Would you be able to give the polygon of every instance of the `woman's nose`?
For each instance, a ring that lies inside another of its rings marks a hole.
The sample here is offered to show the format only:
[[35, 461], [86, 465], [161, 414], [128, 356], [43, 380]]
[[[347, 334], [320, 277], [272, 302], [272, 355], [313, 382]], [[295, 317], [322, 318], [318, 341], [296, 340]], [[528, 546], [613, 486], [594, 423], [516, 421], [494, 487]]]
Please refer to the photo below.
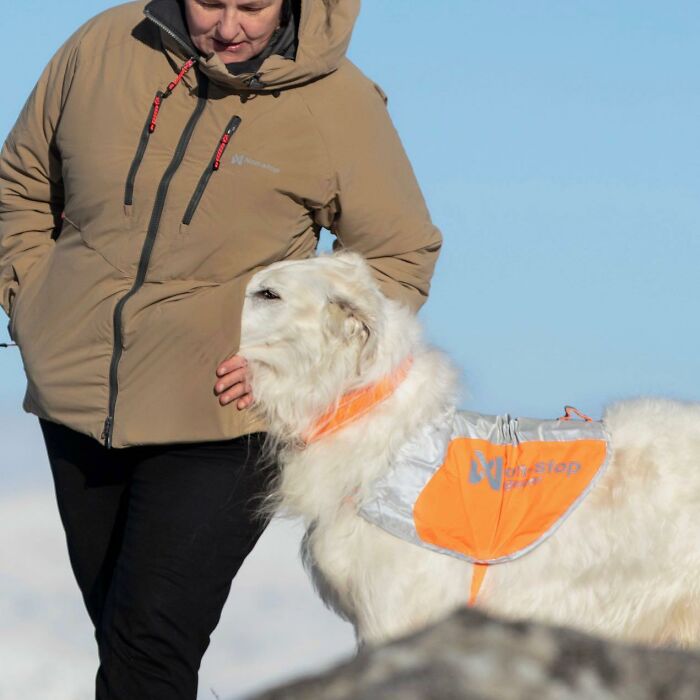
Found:
[[218, 24], [217, 31], [220, 39], [224, 41], [232, 41], [237, 38], [240, 38], [241, 28], [240, 17], [238, 11], [235, 9], [228, 9], [227, 7]]

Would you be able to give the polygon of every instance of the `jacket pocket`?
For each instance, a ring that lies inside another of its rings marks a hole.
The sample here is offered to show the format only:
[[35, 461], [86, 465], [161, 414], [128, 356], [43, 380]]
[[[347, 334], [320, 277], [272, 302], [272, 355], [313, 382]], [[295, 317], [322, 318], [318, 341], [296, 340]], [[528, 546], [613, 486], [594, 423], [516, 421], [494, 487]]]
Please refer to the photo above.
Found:
[[14, 332], [14, 327], [13, 320], [15, 313], [16, 298], [17, 294], [15, 290], [11, 288], [9, 299], [9, 320], [7, 326], [7, 331], [11, 341], [15, 341]]
[[133, 204], [135, 181], [149, 142], [150, 136], [155, 129], [156, 120], [164, 95], [161, 91], [158, 91], [151, 106], [138, 143], [136, 152], [128, 173], [125, 186], [124, 199], [124, 203], [125, 211], [130, 213], [130, 209]]
[[26, 294], [29, 289], [42, 274], [42, 269], [46, 264], [54, 249], [51, 249], [46, 255], [33, 263], [28, 269], [24, 270], [13, 264], [14, 277], [18, 280], [19, 284], [17, 289], [11, 292], [9, 320], [7, 327], [8, 333], [13, 341], [19, 343], [17, 336], [17, 322]]
[[65, 223], [63, 224], [67, 223], [78, 231], [80, 231], [81, 227], [74, 221], [70, 218], [64, 212], [62, 215], [62, 219]]
[[[19, 282], [18, 287], [10, 291], [9, 314], [9, 321], [7, 327], [8, 333], [12, 341], [17, 342], [16, 333], [16, 323], [18, 307], [18, 303], [26, 288], [27, 282], [30, 278], [29, 273], [33, 266], [25, 273], [20, 273], [17, 266], [13, 266], [14, 276]], [[37, 261], [35, 265], [42, 261]]]
[[229, 122], [209, 163], [202, 174], [188, 205], [182, 220], [183, 225], [188, 226], [191, 222], [212, 175], [219, 170], [223, 154], [229, 142], [239, 127], [242, 120], [237, 116], [233, 116]]

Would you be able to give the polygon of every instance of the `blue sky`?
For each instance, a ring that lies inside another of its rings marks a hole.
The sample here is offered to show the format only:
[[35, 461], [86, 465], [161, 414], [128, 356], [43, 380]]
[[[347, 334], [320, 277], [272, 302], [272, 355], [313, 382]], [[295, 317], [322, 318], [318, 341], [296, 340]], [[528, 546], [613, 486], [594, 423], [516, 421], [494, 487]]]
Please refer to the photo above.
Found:
[[[700, 80], [698, 76], [697, 38], [700, 34], [700, 4], [694, 1], [602, 0], [432, 0], [426, 4], [398, 0], [365, 1], [351, 47], [350, 57], [388, 93], [391, 112], [445, 243], [429, 300], [421, 313], [430, 339], [448, 351], [464, 372], [464, 407], [491, 413], [555, 417], [568, 402], [597, 417], [608, 402], [637, 395], [662, 395], [700, 401], [700, 326], [696, 309], [700, 298]], [[5, 137], [36, 78], [54, 50], [84, 19], [114, 3], [100, 0], [67, 0], [62, 3], [26, 0], [4, 7], [2, 37], [6, 64], [0, 113], [0, 139]], [[7, 461], [0, 473], [22, 490], [30, 483], [49, 489], [37, 445], [19, 441], [38, 438], [20, 409], [24, 380], [17, 350], [0, 350], [0, 441], [19, 461]]]

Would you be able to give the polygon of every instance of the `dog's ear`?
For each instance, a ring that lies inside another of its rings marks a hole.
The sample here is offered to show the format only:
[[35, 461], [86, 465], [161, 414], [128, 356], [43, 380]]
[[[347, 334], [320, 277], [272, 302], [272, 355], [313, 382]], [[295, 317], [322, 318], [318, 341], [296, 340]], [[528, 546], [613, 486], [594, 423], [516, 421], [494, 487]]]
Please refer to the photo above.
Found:
[[357, 345], [358, 349], [357, 362], [357, 371], [359, 375], [367, 363], [373, 359], [376, 348], [377, 341], [374, 321], [371, 314], [367, 309], [363, 309], [360, 305], [341, 298], [336, 297], [328, 300], [326, 308], [325, 331], [333, 337], [340, 338], [349, 344]]
[[359, 306], [345, 299], [337, 298], [327, 300], [325, 329], [332, 335], [349, 341], [360, 338], [364, 343], [370, 336], [370, 320], [367, 313], [363, 313]]

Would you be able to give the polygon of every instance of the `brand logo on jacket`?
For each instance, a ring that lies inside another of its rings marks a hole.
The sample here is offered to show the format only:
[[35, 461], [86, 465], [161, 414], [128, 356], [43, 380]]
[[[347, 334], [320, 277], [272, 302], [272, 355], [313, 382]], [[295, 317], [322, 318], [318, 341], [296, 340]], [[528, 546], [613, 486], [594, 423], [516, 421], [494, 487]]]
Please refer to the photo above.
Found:
[[279, 168], [273, 165], [256, 160], [244, 154], [238, 153], [234, 153], [231, 158], [231, 164], [241, 167], [248, 165], [264, 169], [276, 174], [282, 171]]

